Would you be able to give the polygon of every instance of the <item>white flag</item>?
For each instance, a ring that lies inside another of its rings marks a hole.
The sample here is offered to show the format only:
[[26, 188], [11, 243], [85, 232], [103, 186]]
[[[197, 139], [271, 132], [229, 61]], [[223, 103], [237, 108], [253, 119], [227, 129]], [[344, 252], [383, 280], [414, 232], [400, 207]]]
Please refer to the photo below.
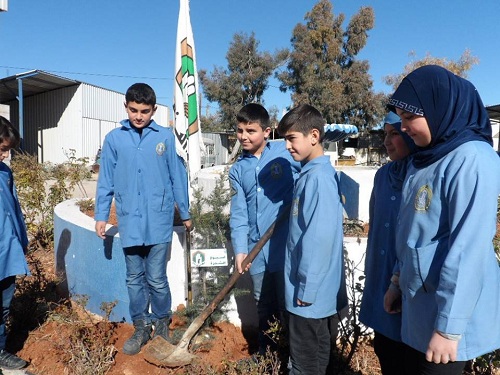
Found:
[[188, 170], [191, 182], [195, 175], [201, 168], [201, 151], [204, 147], [202, 140], [200, 127], [198, 78], [196, 66], [194, 41], [190, 19], [189, 8], [189, 0], [180, 0], [180, 6], [177, 31], [175, 65], [174, 99], [174, 103], [173, 107], [175, 119], [176, 146], [178, 154], [183, 157], [188, 166]]

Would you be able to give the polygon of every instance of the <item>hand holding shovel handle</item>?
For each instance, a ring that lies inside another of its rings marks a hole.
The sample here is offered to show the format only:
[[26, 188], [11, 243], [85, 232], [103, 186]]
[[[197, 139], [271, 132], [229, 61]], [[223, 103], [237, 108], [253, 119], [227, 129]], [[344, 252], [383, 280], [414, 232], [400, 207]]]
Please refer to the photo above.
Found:
[[[188, 347], [192, 339], [202, 326], [207, 318], [212, 314], [219, 304], [231, 290], [241, 275], [236, 268], [223, 288], [193, 321], [184, 333], [177, 346], [174, 346], [159, 336], [146, 345], [143, 350], [145, 359], [150, 362], [159, 366], [176, 367], [189, 364], [196, 357], [188, 352]], [[248, 264], [252, 262], [272, 235], [276, 224], [282, 220], [288, 217], [289, 210], [288, 206], [270, 226], [254, 246], [242, 263], [242, 269], [245, 269]]]

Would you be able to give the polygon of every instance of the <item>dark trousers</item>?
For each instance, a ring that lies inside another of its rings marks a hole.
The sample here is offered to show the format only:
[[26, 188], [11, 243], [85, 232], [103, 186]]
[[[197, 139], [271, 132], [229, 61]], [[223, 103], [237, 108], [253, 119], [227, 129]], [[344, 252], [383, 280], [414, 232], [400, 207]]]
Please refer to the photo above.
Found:
[[462, 361], [450, 362], [446, 364], [436, 364], [432, 362], [428, 362], [425, 357], [425, 354], [418, 351], [408, 346], [407, 345], [404, 356], [405, 364], [405, 375], [462, 375], [463, 370], [465, 367], [466, 361]]
[[331, 329], [330, 325], [331, 317], [317, 319], [311, 318], [306, 318], [293, 314], [289, 313], [288, 316], [289, 323], [288, 327], [289, 331], [290, 357], [292, 368], [289, 375], [325, 375], [329, 363], [331, 346]]
[[401, 375], [405, 374], [405, 363], [404, 359], [406, 348], [407, 347], [404, 343], [393, 340], [375, 331], [375, 335], [373, 343], [375, 353], [377, 356], [381, 367], [382, 375]]
[[9, 316], [10, 310], [10, 305], [14, 295], [15, 289], [15, 276], [10, 276], [0, 281], [0, 294], [2, 310], [0, 317], [0, 350], [5, 349], [7, 337], [6, 324]]
[[286, 323], [284, 317], [285, 312], [284, 287], [284, 276], [283, 271], [271, 272], [266, 271], [258, 274], [251, 275], [254, 291], [254, 297], [256, 301], [259, 321], [259, 355], [265, 355], [268, 347], [272, 350], [277, 350], [277, 343], [271, 338], [267, 332], [270, 328], [270, 323], [279, 322], [286, 335]]

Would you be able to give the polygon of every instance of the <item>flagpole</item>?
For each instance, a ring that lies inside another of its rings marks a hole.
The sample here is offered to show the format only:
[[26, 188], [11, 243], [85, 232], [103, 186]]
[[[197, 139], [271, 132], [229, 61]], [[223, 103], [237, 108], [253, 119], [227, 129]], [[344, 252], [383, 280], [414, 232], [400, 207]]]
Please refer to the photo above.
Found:
[[[186, 266], [187, 274], [186, 272], [187, 294], [187, 306], [191, 305], [193, 302], [192, 281], [191, 268], [191, 232], [186, 230], [185, 232], [186, 238]], [[188, 144], [187, 149], [188, 151], [186, 157], [187, 166], [188, 190], [188, 195], [190, 202], [193, 196], [192, 189], [190, 168], [189, 157], [189, 119], [187, 113], [184, 117], [184, 122], [186, 131], [187, 143]], [[183, 102], [186, 107], [183, 108], [186, 112], [188, 109], [186, 104], [188, 100], [187, 95], [187, 91], [183, 81]]]
[[[185, 160], [188, 179], [188, 193], [190, 202], [193, 198], [193, 189], [194, 177], [201, 168], [201, 149], [203, 145], [199, 118], [198, 93], [198, 78], [196, 68], [194, 41], [189, 12], [189, 0], [179, 0], [180, 5], [177, 29], [175, 61], [174, 99], [175, 117], [174, 131], [176, 136], [176, 145], [177, 153]], [[190, 233], [186, 232], [186, 245], [188, 253], [186, 259], [188, 290], [188, 302], [192, 303], [190, 244]]]

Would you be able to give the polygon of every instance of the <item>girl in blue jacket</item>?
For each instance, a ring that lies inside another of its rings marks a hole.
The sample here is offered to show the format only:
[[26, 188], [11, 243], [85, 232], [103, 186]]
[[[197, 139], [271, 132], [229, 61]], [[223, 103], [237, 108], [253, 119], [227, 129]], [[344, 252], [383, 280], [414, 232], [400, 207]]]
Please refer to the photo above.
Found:
[[415, 150], [415, 145], [409, 136], [401, 130], [401, 119], [394, 113], [390, 111], [384, 120], [384, 131], [385, 135], [384, 144], [391, 162], [381, 167], [375, 175], [369, 208], [369, 219], [370, 227], [366, 254], [365, 269], [366, 276], [359, 319], [363, 323], [373, 329], [375, 333], [373, 345], [384, 375], [400, 375], [404, 373], [404, 365], [403, 354], [406, 346], [401, 341], [401, 313], [389, 314], [384, 310], [383, 303], [385, 293], [390, 284], [394, 265], [396, 261], [396, 229], [403, 183], [410, 160], [409, 156], [411, 152]]
[[[403, 130], [413, 139], [418, 148], [408, 169], [403, 188], [397, 237], [397, 255], [402, 304], [402, 341], [411, 347], [405, 358], [407, 374], [461, 374], [466, 361], [500, 348], [500, 270], [492, 243], [496, 231], [497, 213], [497, 201], [500, 191], [500, 160], [492, 147], [492, 131], [487, 112], [474, 86], [468, 81], [439, 66], [424, 66], [410, 73], [402, 82], [390, 100], [390, 108], [401, 117]], [[396, 294], [388, 290], [384, 304], [388, 312], [398, 311], [392, 304]]]

